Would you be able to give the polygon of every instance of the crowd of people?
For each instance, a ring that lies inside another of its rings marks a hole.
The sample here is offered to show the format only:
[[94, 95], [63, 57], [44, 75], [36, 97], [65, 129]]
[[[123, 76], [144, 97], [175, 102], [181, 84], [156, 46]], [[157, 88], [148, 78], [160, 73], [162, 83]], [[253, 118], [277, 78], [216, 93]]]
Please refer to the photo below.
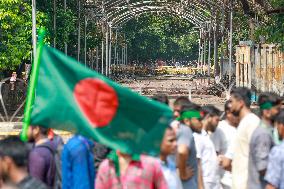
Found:
[[[55, 135], [51, 130], [38, 126], [30, 126], [28, 132], [29, 143], [25, 143], [15, 136], [6, 137], [0, 141], [0, 168], [1, 188], [36, 189], [54, 188], [59, 189], [171, 189], [284, 189], [284, 144], [282, 140], [284, 136], [284, 109], [282, 109], [282, 99], [276, 94], [269, 92], [263, 93], [258, 96], [258, 108], [251, 109], [251, 91], [246, 88], [236, 88], [232, 90], [230, 99], [225, 103], [223, 112], [212, 105], [200, 106], [192, 102], [186, 97], [178, 97], [173, 104], [173, 119], [166, 129], [160, 147], [160, 156], [154, 157], [144, 154], [126, 154], [118, 150], [112, 150], [105, 146], [83, 136], [75, 134], [65, 145], [60, 136]], [[169, 101], [166, 96], [160, 95], [152, 99], [169, 105]], [[258, 109], [259, 113], [252, 113]]]

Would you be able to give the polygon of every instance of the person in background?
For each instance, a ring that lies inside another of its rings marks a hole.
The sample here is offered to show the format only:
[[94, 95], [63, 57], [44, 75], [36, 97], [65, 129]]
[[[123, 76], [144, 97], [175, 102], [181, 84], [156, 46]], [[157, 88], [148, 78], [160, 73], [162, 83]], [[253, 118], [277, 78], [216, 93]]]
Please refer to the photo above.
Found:
[[181, 96], [183, 97], [178, 97], [174, 102], [173, 104], [174, 118], [176, 118], [180, 117], [180, 113], [183, 106], [191, 104], [190, 99], [189, 101], [188, 97], [187, 97]]
[[193, 104], [190, 106], [185, 106], [182, 110], [181, 116], [183, 123], [191, 128], [194, 133], [193, 134], [194, 139], [196, 148], [196, 156], [199, 162], [199, 188], [210, 189], [220, 189], [220, 178], [218, 172], [218, 161], [216, 151], [212, 142], [207, 132], [203, 128], [202, 120], [201, 109], [198, 105]]
[[221, 150], [219, 155], [218, 158], [220, 162], [219, 162], [223, 170], [220, 171], [221, 180], [221, 184], [223, 189], [231, 189], [232, 185], [232, 184], [231, 163], [233, 158], [233, 143], [236, 136], [237, 131], [236, 128], [237, 127], [239, 123], [239, 119], [231, 113], [230, 108], [231, 106], [230, 101], [226, 101], [224, 108], [225, 114], [225, 120], [220, 121], [217, 128], [221, 130], [223, 133], [225, 137], [225, 149]]
[[169, 100], [167, 96], [168, 95], [162, 94], [158, 95], [156, 95], [152, 97], [153, 100], [163, 103], [167, 105], [169, 105]]
[[56, 149], [55, 150], [54, 146], [47, 136], [48, 132], [48, 129], [43, 127], [37, 126], [30, 126], [28, 132], [28, 136], [29, 142], [33, 142], [33, 148], [30, 153], [29, 155], [28, 168], [30, 175], [40, 180], [45, 183], [48, 187], [54, 187], [55, 182], [56, 166], [54, 156], [54, 152]]
[[168, 187], [162, 171], [161, 166], [158, 160], [149, 156], [144, 155], [136, 156], [132, 156], [128, 154], [123, 153], [119, 151], [113, 151], [100, 165], [97, 175], [95, 183], [95, 189], [102, 189], [119, 188], [136, 189], [136, 188], [143, 189], [167, 189]]
[[264, 178], [267, 183], [266, 189], [284, 189], [284, 141], [283, 143], [284, 135], [284, 110], [281, 110], [274, 120], [275, 121], [275, 125], [277, 128], [279, 136], [282, 141], [282, 143], [273, 147], [269, 155], [267, 170]]
[[[196, 157], [196, 150], [195, 143], [193, 135], [193, 131], [187, 125], [183, 124], [182, 119], [180, 119], [181, 123], [177, 120], [176, 120], [171, 123], [171, 127], [173, 128], [176, 133], [177, 139], [177, 151], [175, 159], [176, 159], [178, 171], [179, 171], [179, 175], [184, 189], [197, 189], [198, 187], [198, 161]], [[181, 97], [174, 102], [175, 106], [176, 116], [180, 116], [180, 113], [182, 109], [191, 105], [191, 102], [187, 99], [189, 98]]]
[[260, 122], [260, 120], [256, 115], [252, 113], [250, 109], [251, 99], [251, 91], [247, 88], [239, 87], [232, 90], [230, 99], [231, 105], [231, 112], [240, 119], [240, 123], [239, 123], [233, 149], [234, 152], [232, 164], [232, 176], [233, 182], [232, 189], [248, 189], [248, 179], [249, 175], [248, 171], [249, 167], [249, 157], [250, 143], [252, 135], [254, 131], [258, 126]]
[[80, 135], [74, 135], [64, 146], [62, 153], [62, 189], [93, 189], [94, 185], [95, 175], [95, 170], [94, 157], [93, 152], [94, 142]]
[[28, 157], [29, 151], [27, 145], [23, 142], [16, 136], [10, 136], [0, 141], [0, 169], [1, 177], [4, 181], [4, 185], [0, 188], [8, 188], [31, 189], [47, 189], [46, 185], [41, 182], [41, 181], [34, 178], [29, 175], [27, 169]]
[[222, 154], [224, 154], [226, 142], [225, 141], [225, 136], [222, 130], [221, 130], [217, 127], [219, 122], [220, 112], [220, 110], [215, 107], [211, 105], [207, 105], [207, 106], [202, 107], [203, 119], [202, 121], [203, 125], [203, 129], [209, 134], [210, 138], [214, 145], [217, 155]]
[[269, 153], [271, 149], [274, 144], [273, 139], [273, 120], [279, 111], [281, 106], [280, 99], [277, 94], [269, 92], [259, 94], [258, 103], [260, 109], [261, 121], [258, 127], [254, 131], [251, 138], [250, 145], [249, 157], [248, 178], [248, 188], [260, 189], [264, 188], [266, 184], [264, 180], [264, 177], [268, 162]]
[[181, 181], [177, 174], [176, 170], [176, 166], [174, 162], [168, 160], [169, 156], [170, 155], [174, 154], [176, 151], [177, 144], [176, 141], [176, 135], [174, 131], [171, 127], [167, 127], [169, 128], [166, 128], [164, 136], [161, 144], [160, 153], [160, 160], [162, 168], [162, 171], [167, 182], [168, 186], [169, 189], [182, 189], [182, 186]]

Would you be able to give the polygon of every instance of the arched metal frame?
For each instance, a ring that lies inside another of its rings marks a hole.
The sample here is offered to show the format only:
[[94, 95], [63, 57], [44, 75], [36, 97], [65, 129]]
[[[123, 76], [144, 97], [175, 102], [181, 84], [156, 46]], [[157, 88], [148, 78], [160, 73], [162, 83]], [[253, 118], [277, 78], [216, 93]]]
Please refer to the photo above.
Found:
[[[208, 66], [210, 63], [210, 47], [213, 42], [214, 44], [214, 65], [217, 61], [217, 43], [216, 32], [220, 32], [222, 35], [226, 35], [225, 32], [230, 33], [230, 38], [232, 38], [232, 20], [233, 2], [240, 6], [244, 2], [251, 6], [251, 10], [262, 9], [262, 11], [268, 7], [267, 0], [238, 0], [240, 1], [234, 0], [85, 0], [85, 6], [94, 7], [94, 11], [97, 16], [97, 22], [101, 22], [102, 30], [109, 31], [104, 34], [106, 48], [105, 49], [105, 54], [106, 74], [110, 73], [111, 55], [111, 45], [112, 41], [108, 39], [111, 38], [111, 33], [113, 28], [120, 28], [129, 21], [144, 14], [150, 13], [162, 15], [170, 15], [179, 17], [196, 26], [200, 30], [199, 49], [199, 60], [201, 64], [205, 64], [206, 50], [206, 45], [208, 42]], [[226, 25], [223, 18], [227, 16], [226, 20], [230, 20], [230, 24]], [[230, 39], [230, 49], [232, 52], [232, 40]], [[127, 46], [126, 49], [122, 48], [123, 52], [127, 52]], [[103, 53], [103, 43], [102, 41], [102, 55]], [[127, 54], [123, 54], [120, 56], [127, 56]], [[102, 67], [104, 62], [102, 57]], [[231, 52], [229, 56], [233, 56]], [[232, 61], [230, 58], [230, 65]], [[217, 17], [216, 15], [222, 15]], [[221, 58], [223, 55], [221, 52]]]

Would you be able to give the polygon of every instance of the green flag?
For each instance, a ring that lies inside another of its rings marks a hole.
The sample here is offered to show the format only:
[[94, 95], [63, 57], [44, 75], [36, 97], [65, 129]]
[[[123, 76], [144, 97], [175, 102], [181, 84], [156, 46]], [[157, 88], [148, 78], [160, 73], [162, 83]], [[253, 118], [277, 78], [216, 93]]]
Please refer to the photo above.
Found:
[[35, 91], [36, 95], [32, 109], [31, 118], [31, 125], [38, 125], [49, 128], [69, 131], [81, 134], [91, 138], [114, 149], [118, 149], [128, 154], [141, 153], [156, 154], [159, 150], [160, 144], [164, 131], [172, 117], [172, 111], [165, 105], [153, 101], [134, 92], [127, 88], [121, 86], [96, 72], [85, 67], [85, 66], [55, 49], [44, 45], [39, 56], [40, 65], [38, 79]]

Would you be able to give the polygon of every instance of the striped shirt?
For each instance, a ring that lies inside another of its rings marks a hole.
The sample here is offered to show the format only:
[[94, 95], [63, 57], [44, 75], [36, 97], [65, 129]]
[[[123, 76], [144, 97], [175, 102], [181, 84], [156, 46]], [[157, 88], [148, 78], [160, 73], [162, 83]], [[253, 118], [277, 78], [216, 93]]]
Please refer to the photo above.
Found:
[[140, 161], [131, 161], [128, 166], [126, 172], [119, 177], [116, 174], [114, 165], [112, 161], [106, 158], [101, 164], [98, 171], [95, 186], [96, 189], [167, 189], [168, 187], [162, 172], [160, 164], [158, 160], [148, 156], [141, 155]]

